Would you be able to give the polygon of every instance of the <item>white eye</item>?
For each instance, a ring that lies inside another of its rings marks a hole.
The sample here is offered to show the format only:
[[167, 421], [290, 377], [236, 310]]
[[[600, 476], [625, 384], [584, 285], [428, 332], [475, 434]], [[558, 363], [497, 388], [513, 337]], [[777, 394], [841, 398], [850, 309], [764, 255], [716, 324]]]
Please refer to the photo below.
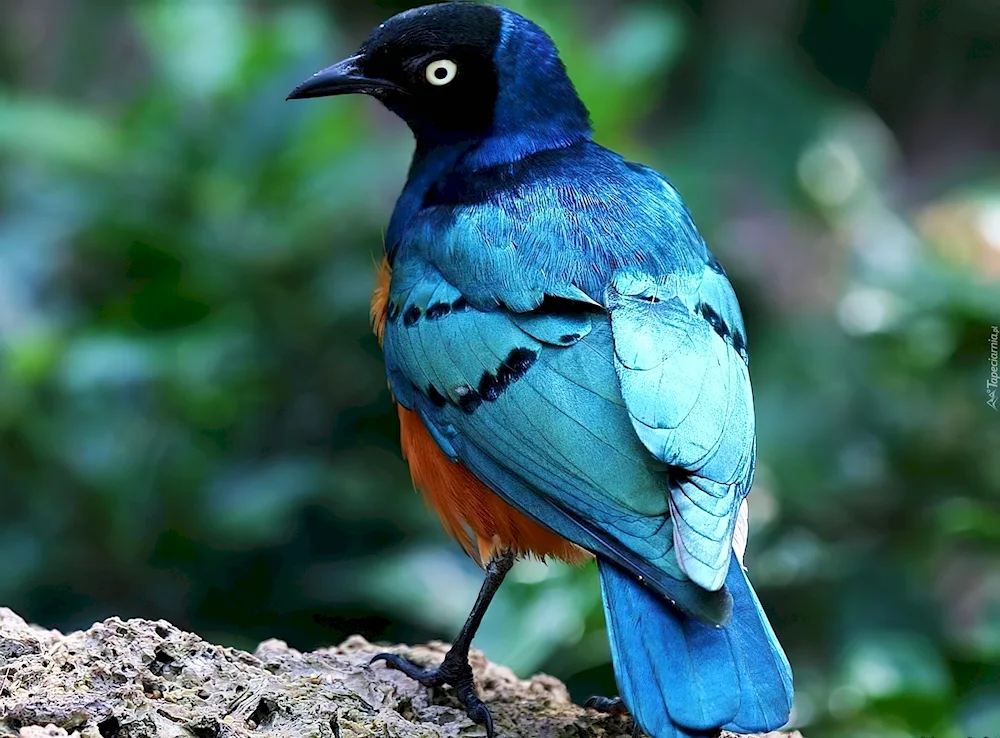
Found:
[[425, 75], [427, 80], [431, 85], [438, 86], [443, 86], [449, 84], [455, 77], [458, 71], [457, 64], [451, 60], [447, 59], [441, 59], [431, 62], [426, 68]]

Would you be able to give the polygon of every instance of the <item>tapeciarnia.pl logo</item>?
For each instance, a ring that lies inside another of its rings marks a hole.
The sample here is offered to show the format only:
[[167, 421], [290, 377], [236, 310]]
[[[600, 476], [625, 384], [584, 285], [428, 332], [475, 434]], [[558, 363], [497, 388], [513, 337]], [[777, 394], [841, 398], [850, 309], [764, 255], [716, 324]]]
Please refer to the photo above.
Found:
[[998, 410], [998, 383], [1000, 383], [1000, 373], [998, 373], [998, 350], [1000, 347], [1000, 326], [993, 325], [989, 340], [990, 349], [989, 360], [990, 367], [989, 376], [986, 383], [987, 397], [988, 395], [987, 404], [996, 411]]

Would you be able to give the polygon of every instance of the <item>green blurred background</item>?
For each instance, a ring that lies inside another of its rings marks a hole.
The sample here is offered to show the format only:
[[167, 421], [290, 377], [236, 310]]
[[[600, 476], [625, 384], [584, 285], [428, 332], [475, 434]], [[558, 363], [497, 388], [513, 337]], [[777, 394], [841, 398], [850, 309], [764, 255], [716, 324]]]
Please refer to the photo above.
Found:
[[[2, 0], [0, 36], [0, 603], [43, 625], [73, 630], [109, 616], [167, 618], [210, 639], [247, 648], [270, 636], [307, 650], [359, 632], [371, 639], [414, 642], [454, 636], [478, 589], [481, 574], [443, 534], [410, 485], [398, 448], [397, 423], [366, 310], [385, 227], [413, 145], [405, 127], [369, 99], [284, 102], [285, 93], [312, 72], [352, 52], [368, 30], [407, 2]], [[759, 422], [760, 464], [752, 502], [751, 573], [797, 673], [796, 721], [811, 738], [834, 736], [1000, 736], [1000, 415], [987, 405], [991, 326], [1000, 322], [1000, 10], [996, 0], [591, 0], [585, 4], [515, 0], [509, 4], [550, 30], [594, 119], [597, 140], [664, 171], [680, 189], [737, 287], [748, 323]], [[594, 569], [534, 563], [518, 565], [489, 613], [476, 644], [523, 675], [542, 669], [567, 680], [577, 698], [614, 689]]]

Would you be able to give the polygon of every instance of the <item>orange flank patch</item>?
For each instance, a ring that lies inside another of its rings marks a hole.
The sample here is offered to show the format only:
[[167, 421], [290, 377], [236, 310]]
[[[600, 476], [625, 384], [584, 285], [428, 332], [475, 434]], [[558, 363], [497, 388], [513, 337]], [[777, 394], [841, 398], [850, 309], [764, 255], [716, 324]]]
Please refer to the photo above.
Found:
[[523, 515], [498, 497], [464, 466], [448, 458], [440, 449], [416, 413], [398, 406], [403, 454], [409, 464], [413, 483], [437, 513], [446, 531], [458, 540], [468, 553], [482, 563], [489, 561], [495, 551], [509, 548], [517, 554], [530, 554], [542, 558], [551, 556], [572, 562], [581, 562], [589, 556], [586, 552]]
[[[542, 558], [550, 556], [574, 563], [582, 562], [590, 556], [587, 552], [526, 517], [498, 497], [470, 471], [460, 463], [452, 461], [440, 449], [417, 414], [397, 405], [400, 422], [402, 452], [409, 465], [414, 484], [438, 515], [445, 530], [459, 542], [470, 556], [482, 563], [489, 561], [495, 551], [507, 548], [520, 555], [532, 555]], [[381, 266], [371, 305], [371, 316], [375, 333], [381, 343], [384, 333], [391, 272], [388, 261], [384, 260]]]
[[373, 293], [370, 308], [370, 314], [373, 330], [381, 347], [382, 346], [386, 321], [391, 278], [391, 267], [387, 257], [384, 257], [378, 271], [376, 286]]

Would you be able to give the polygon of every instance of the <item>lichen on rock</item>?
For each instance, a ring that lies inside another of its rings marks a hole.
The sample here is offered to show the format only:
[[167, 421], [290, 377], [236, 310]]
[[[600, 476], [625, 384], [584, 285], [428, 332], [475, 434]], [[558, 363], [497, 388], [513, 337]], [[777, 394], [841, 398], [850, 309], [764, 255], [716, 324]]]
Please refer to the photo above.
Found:
[[[395, 670], [367, 663], [375, 653], [389, 649], [426, 664], [439, 662], [448, 645], [376, 647], [357, 635], [338, 646], [303, 654], [274, 639], [261, 643], [253, 654], [212, 644], [165, 621], [107, 619], [86, 630], [65, 635], [28, 625], [11, 610], [0, 608], [0, 737], [37, 738], [349, 738], [469, 738], [486, 735], [482, 727], [471, 722], [448, 690], [428, 690]], [[480, 692], [492, 709], [499, 738], [610, 738], [631, 736], [630, 719], [603, 715], [573, 704], [563, 683], [543, 674], [522, 681], [508, 668], [488, 662], [481, 653], [473, 652], [473, 665]]]

